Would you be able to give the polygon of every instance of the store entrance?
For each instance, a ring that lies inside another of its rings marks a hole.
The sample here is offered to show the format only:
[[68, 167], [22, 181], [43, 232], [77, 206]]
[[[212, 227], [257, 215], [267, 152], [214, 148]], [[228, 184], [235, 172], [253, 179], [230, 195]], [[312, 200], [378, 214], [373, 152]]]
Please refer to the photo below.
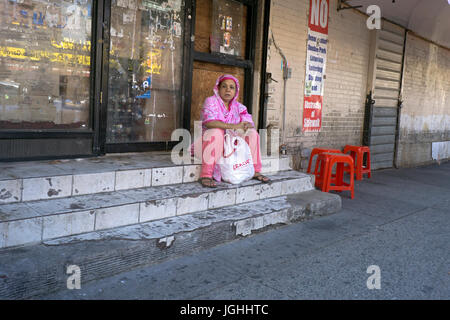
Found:
[[240, 86], [238, 101], [246, 105], [250, 113], [252, 97], [251, 89], [252, 85], [253, 59], [251, 47], [253, 46], [252, 35], [255, 4], [249, 1], [245, 1], [223, 0], [196, 0], [194, 59], [192, 70], [192, 86], [190, 122], [191, 133], [194, 133], [194, 125], [196, 121], [200, 121], [203, 104], [206, 98], [213, 95], [213, 88], [219, 76], [223, 74], [231, 74], [239, 80]]
[[153, 145], [170, 141], [172, 132], [181, 126], [181, 97], [182, 77], [184, 1], [178, 0], [169, 1], [157, 0], [153, 1], [139, 0], [111, 0], [110, 41], [108, 83], [106, 152], [115, 152], [136, 151], [149, 148]]
[[191, 129], [193, 134], [193, 122], [199, 120], [204, 99], [213, 94], [212, 90], [216, 80], [221, 74], [228, 73], [234, 75], [240, 82], [240, 90], [239, 101], [245, 104], [250, 113], [252, 104], [253, 72], [256, 13], [257, 1], [229, 0], [197, 0], [193, 2], [180, 0], [162, 1], [136, 0], [136, 6], [129, 0], [112, 0], [110, 15], [110, 38], [107, 103], [106, 149], [106, 153], [163, 150], [169, 151], [177, 142], [171, 142], [172, 131], [179, 128]]

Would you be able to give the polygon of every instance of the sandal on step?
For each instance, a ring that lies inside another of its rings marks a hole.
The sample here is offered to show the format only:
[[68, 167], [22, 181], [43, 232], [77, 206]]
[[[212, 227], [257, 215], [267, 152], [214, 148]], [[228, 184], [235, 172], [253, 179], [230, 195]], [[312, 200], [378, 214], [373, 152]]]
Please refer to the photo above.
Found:
[[259, 181], [263, 183], [269, 183], [271, 181], [270, 178], [267, 177], [259, 173], [259, 174], [256, 175], [251, 178]]
[[[209, 177], [201, 177], [199, 180], [199, 181], [203, 187], [214, 188], [218, 187], [217, 186], [213, 179]], [[207, 183], [204, 182], [207, 181]]]

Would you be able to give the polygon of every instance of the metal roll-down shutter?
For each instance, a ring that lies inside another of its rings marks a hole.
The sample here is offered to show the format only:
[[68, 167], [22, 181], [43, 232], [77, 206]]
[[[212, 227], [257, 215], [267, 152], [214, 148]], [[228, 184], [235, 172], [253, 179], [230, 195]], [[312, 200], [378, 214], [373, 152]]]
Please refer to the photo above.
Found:
[[382, 29], [373, 31], [368, 86], [369, 96], [366, 105], [366, 117], [364, 143], [370, 147], [371, 153], [371, 169], [387, 168], [392, 167], [394, 163], [396, 136], [397, 132], [398, 108], [401, 98], [402, 67], [403, 63], [405, 30], [402, 28], [387, 22], [383, 21]]

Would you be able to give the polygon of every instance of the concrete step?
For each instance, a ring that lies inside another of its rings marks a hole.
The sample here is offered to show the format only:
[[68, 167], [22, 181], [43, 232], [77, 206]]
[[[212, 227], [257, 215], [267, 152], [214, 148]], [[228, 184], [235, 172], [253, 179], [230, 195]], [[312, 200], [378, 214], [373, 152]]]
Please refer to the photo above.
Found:
[[309, 175], [295, 171], [289, 170], [267, 175], [273, 180], [266, 185], [255, 180], [251, 180], [238, 185], [222, 183], [215, 189], [202, 187], [198, 182], [182, 183], [125, 190], [52, 199], [14, 203], [0, 204], [0, 248], [5, 248], [43, 242], [49, 239], [130, 225], [222, 207], [229, 207], [238, 204], [312, 190], [314, 189], [314, 176]]
[[[0, 204], [24, 202], [47, 199], [64, 198], [75, 196], [158, 186], [197, 181], [200, 173], [201, 164], [195, 164], [193, 158], [190, 164], [174, 165], [172, 161], [170, 153], [157, 154], [149, 153], [141, 153], [137, 154], [125, 154], [83, 159], [5, 163], [0, 163]], [[262, 159], [262, 173], [290, 170], [291, 157], [266, 157]]]
[[115, 275], [139, 267], [150, 265], [212, 247], [226, 242], [245, 237], [276, 227], [336, 212], [341, 209], [341, 198], [337, 195], [312, 190], [303, 192], [240, 204], [229, 207], [211, 209], [195, 213], [171, 217], [130, 226], [121, 227], [110, 230], [101, 230], [78, 235], [43, 241], [43, 243], [19, 248], [0, 249], [0, 299], [26, 299], [61, 290], [67, 290], [68, 275], [69, 266], [74, 265], [80, 268], [81, 286], [87, 282]]

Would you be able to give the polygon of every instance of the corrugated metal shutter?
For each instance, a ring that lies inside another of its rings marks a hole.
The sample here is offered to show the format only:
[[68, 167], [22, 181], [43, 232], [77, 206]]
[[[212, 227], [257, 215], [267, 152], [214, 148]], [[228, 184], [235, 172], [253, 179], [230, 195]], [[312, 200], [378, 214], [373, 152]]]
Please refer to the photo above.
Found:
[[404, 29], [384, 21], [382, 29], [375, 31], [373, 50], [371, 65], [373, 70], [370, 74], [369, 85], [369, 89], [372, 93], [372, 98], [375, 102], [369, 109], [368, 131], [370, 135], [365, 139], [371, 150], [371, 163], [372, 169], [387, 168], [392, 167], [394, 163], [395, 145], [395, 139], [397, 127], [398, 107], [401, 85], [402, 76], [403, 50], [405, 34]]

